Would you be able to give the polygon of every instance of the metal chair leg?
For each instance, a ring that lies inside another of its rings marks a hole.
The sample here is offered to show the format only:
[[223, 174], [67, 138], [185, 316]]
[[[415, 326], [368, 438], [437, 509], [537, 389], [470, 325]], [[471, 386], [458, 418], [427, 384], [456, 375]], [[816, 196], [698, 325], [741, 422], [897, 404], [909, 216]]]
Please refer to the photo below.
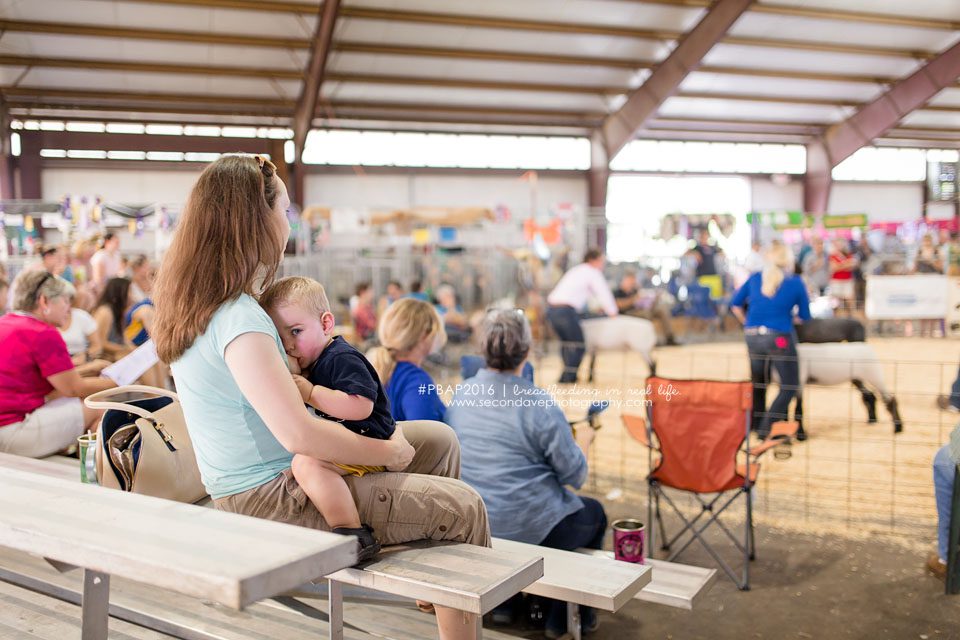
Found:
[[671, 545], [671, 541], [667, 536], [664, 523], [662, 516], [660, 504], [660, 491], [658, 487], [655, 493], [655, 509], [657, 522], [661, 536], [661, 550], [669, 551]]

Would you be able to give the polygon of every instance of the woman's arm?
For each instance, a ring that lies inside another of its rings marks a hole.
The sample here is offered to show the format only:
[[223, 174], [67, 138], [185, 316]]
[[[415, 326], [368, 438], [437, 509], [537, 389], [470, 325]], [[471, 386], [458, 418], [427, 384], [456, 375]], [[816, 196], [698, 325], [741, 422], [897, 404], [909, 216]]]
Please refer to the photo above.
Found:
[[336, 463], [393, 466], [406, 466], [412, 459], [414, 451], [397, 429], [394, 437], [386, 441], [363, 437], [335, 423], [313, 417], [303, 408], [302, 399], [271, 337], [263, 333], [251, 332], [242, 334], [229, 343], [224, 352], [225, 361], [238, 387], [280, 443], [291, 453], [304, 455]]
[[116, 387], [116, 383], [111, 379], [100, 377], [93, 378], [89, 377], [81, 377], [76, 368], [46, 377], [48, 381], [61, 396], [83, 398], [99, 391]]
[[747, 301], [749, 293], [749, 287], [750, 281], [756, 276], [751, 276], [751, 278], [746, 281], [734, 295], [730, 302], [730, 311], [741, 324], [745, 324], [745, 316], [743, 306]]
[[88, 345], [86, 353], [92, 358], [96, 359], [102, 355], [104, 348], [104, 343], [99, 330], [99, 326], [94, 331], [87, 335]]
[[97, 323], [97, 336], [102, 345], [102, 349], [103, 353], [114, 355], [123, 355], [129, 350], [126, 345], [111, 342], [108, 337], [110, 332], [110, 328], [114, 320], [112, 312], [105, 307], [100, 307], [94, 311], [94, 318]]
[[730, 311], [735, 318], [742, 324], [745, 324], [745, 314], [742, 306], [731, 306]]
[[155, 308], [151, 305], [145, 304], [140, 306], [132, 315], [131, 320], [135, 319], [140, 321], [147, 334], [151, 335], [152, 326], [155, 313]]
[[109, 361], [96, 359], [76, 365], [75, 369], [81, 377], [99, 376], [102, 370], [111, 364]]
[[594, 435], [589, 427], [579, 430], [576, 439], [561, 409], [555, 406], [550, 408], [536, 408], [524, 413], [524, 427], [528, 432], [532, 431], [532, 441], [537, 443], [545, 460], [554, 471], [560, 483], [578, 488], [585, 482], [588, 473], [587, 452]]
[[105, 265], [102, 256], [98, 255], [93, 257], [90, 262], [91, 270], [91, 276], [90, 280], [95, 283], [101, 283], [105, 281]]

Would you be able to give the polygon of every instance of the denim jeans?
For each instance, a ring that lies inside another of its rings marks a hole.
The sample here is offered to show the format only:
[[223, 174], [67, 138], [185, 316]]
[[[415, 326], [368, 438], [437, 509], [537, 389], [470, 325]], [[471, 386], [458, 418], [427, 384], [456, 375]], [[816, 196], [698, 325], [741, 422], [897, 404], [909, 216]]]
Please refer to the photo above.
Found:
[[[583, 547], [601, 550], [607, 526], [607, 517], [601, 503], [595, 499], [581, 496], [584, 507], [563, 519], [551, 530], [540, 544], [540, 546], [571, 551]], [[547, 628], [560, 631], [566, 629], [566, 603], [559, 601], [553, 601], [546, 622]], [[585, 620], [596, 614], [587, 607], [580, 607], [581, 616]]]
[[560, 383], [571, 382], [576, 382], [578, 370], [585, 352], [584, 337], [580, 322], [580, 317], [574, 308], [567, 306], [550, 306], [547, 311], [547, 319], [562, 342], [561, 347], [561, 354], [564, 365], [564, 369], [560, 379]]
[[959, 370], [957, 376], [952, 385], [950, 397], [948, 402], [955, 408], [960, 409], [960, 372]]
[[957, 466], [950, 457], [949, 450], [949, 445], [945, 445], [937, 451], [933, 460], [933, 475], [936, 505], [938, 516], [938, 554], [940, 559], [946, 562], [948, 553], [949, 535], [953, 486]]
[[[751, 380], [753, 384], [753, 399], [752, 428], [764, 438], [770, 432], [772, 422], [788, 419], [790, 403], [795, 396], [800, 383], [795, 336], [793, 332], [787, 333], [774, 332], [763, 335], [747, 335], [746, 339], [751, 367]], [[779, 393], [768, 409], [766, 405], [766, 390], [771, 381], [773, 370], [777, 373], [779, 380]]]

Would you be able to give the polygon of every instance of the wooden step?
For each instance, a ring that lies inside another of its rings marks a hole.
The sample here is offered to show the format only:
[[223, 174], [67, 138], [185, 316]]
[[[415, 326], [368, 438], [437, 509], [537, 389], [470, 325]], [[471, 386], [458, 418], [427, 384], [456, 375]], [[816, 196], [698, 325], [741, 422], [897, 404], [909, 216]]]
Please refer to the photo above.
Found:
[[[114, 577], [111, 581], [110, 629], [119, 628], [118, 619], [144, 625], [187, 640], [315, 640], [328, 636], [328, 626], [324, 620], [315, 618], [266, 601], [250, 605], [240, 612], [221, 605]], [[0, 548], [0, 580], [28, 586], [68, 602], [79, 603], [82, 586], [81, 572], [76, 570], [60, 574], [43, 560], [15, 551]], [[343, 637], [350, 640], [375, 640], [372, 635], [345, 628]], [[59, 640], [76, 637], [76, 631], [50, 639]]]
[[[79, 637], [81, 612], [80, 607], [0, 581], [0, 640], [22, 640], [26, 639], [47, 640], [61, 640]], [[166, 640], [173, 637], [168, 635], [140, 627], [123, 621], [111, 620], [109, 632], [109, 640]]]

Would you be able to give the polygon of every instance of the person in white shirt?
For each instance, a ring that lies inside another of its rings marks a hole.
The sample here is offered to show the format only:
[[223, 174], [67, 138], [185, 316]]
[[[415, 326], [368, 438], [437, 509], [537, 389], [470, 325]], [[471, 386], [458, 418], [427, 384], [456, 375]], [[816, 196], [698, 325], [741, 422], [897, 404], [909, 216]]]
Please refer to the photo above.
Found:
[[751, 250], [744, 262], [744, 267], [748, 274], [752, 274], [757, 272], [762, 271], [765, 261], [761, 249], [761, 243], [755, 240], [751, 245]]
[[583, 332], [580, 323], [580, 315], [586, 308], [588, 301], [596, 297], [607, 316], [618, 316], [618, 308], [614, 297], [603, 275], [605, 255], [599, 249], [590, 249], [585, 254], [583, 263], [572, 268], [565, 273], [548, 297], [547, 319], [562, 342], [561, 352], [564, 368], [559, 383], [573, 383], [577, 381], [577, 373], [585, 352]]
[[102, 246], [90, 259], [91, 271], [91, 277], [90, 282], [98, 295], [103, 291], [107, 281], [112, 278], [120, 276], [122, 268], [122, 259], [119, 251], [120, 243], [119, 237], [112, 233], [107, 232], [103, 237]]

